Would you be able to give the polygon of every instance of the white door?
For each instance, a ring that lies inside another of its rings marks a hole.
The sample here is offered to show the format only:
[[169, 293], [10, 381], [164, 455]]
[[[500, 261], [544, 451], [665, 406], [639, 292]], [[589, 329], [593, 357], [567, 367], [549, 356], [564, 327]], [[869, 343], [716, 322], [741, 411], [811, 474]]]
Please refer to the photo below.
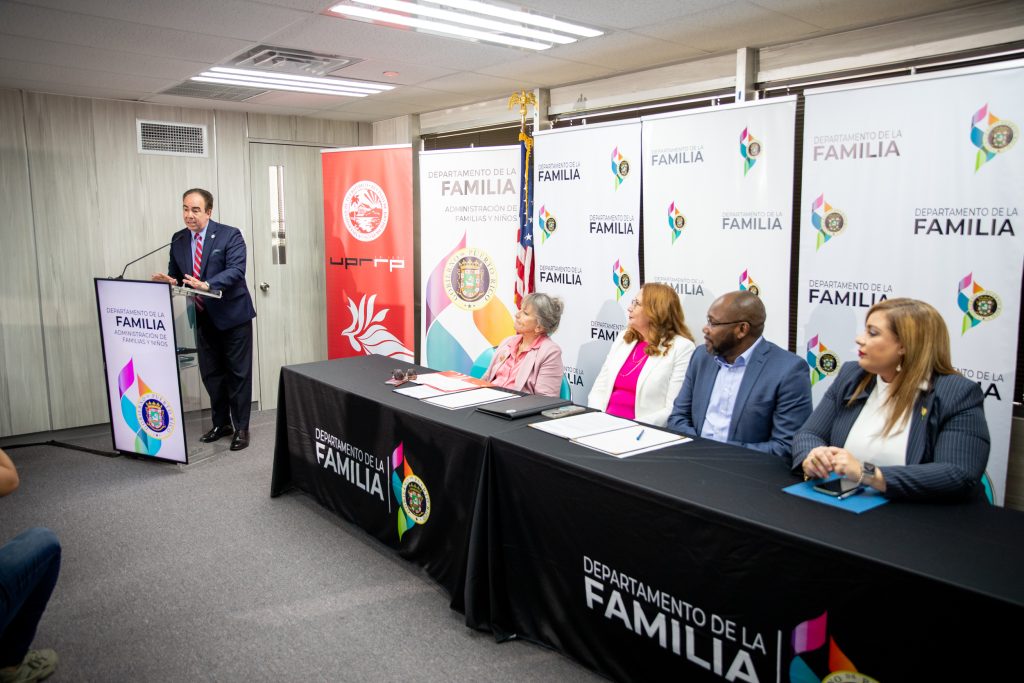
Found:
[[250, 179], [253, 225], [252, 255], [253, 259], [257, 317], [257, 351], [260, 374], [261, 407], [268, 409], [276, 408], [279, 376], [281, 366], [327, 359], [322, 172], [319, 148], [298, 145], [250, 143]]

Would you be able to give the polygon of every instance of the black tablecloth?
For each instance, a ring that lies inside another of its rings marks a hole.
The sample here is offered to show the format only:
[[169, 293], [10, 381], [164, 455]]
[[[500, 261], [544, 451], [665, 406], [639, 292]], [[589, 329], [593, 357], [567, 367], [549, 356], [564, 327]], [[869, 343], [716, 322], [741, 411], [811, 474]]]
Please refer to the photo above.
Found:
[[592, 668], [620, 680], [654, 680], [667, 675], [678, 680], [821, 681], [829, 672], [849, 667], [882, 681], [951, 680], [952, 671], [971, 671], [971, 680], [997, 680], [1009, 670], [1024, 605], [1024, 515], [984, 505], [889, 504], [858, 516], [786, 494], [780, 489], [797, 481], [779, 459], [704, 440], [619, 460], [527, 427], [493, 436], [474, 522], [466, 622], [502, 636], [516, 635], [560, 649]]
[[[450, 411], [394, 393], [386, 381], [395, 367], [414, 367], [379, 355], [282, 367], [278, 400], [277, 428], [271, 493], [274, 497], [294, 487], [310, 494], [325, 507], [356, 524], [422, 567], [450, 593], [453, 608], [462, 609], [470, 523], [488, 436], [517, 426], [505, 420], [475, 412], [472, 408]], [[410, 472], [421, 491], [414, 491], [426, 515], [402, 515], [402, 487]], [[400, 532], [399, 519], [411, 521], [411, 529]]]

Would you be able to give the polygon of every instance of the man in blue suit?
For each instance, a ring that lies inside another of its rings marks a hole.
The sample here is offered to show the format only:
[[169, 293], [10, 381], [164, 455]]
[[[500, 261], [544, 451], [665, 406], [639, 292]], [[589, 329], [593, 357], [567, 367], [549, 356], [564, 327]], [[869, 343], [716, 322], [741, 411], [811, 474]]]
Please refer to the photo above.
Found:
[[156, 273], [152, 280], [186, 286], [202, 291], [222, 291], [222, 298], [196, 297], [196, 337], [201, 375], [211, 400], [213, 428], [199, 439], [203, 442], [212, 442], [234, 433], [230, 450], [241, 450], [249, 445], [249, 425], [252, 389], [252, 320], [256, 314], [245, 279], [246, 247], [241, 232], [236, 228], [212, 221], [213, 195], [206, 190], [195, 188], [185, 192], [182, 199], [185, 228], [173, 235], [168, 273]]
[[733, 444], [779, 456], [789, 462], [791, 440], [812, 412], [811, 390], [807, 366], [801, 358], [764, 339], [762, 335], [766, 318], [764, 305], [757, 296], [748, 291], [735, 291], [719, 297], [708, 310], [707, 323], [703, 328], [705, 347], [698, 347], [691, 358], [682, 388], [674, 403], [667, 426], [681, 433]]

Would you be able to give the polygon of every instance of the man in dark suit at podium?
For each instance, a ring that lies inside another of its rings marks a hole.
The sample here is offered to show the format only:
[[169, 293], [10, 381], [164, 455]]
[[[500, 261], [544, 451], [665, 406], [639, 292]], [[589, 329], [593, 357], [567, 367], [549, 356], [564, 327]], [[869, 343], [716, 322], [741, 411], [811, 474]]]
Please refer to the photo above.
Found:
[[222, 299], [195, 296], [197, 343], [200, 373], [211, 400], [213, 428], [201, 437], [200, 441], [209, 443], [234, 433], [230, 450], [241, 450], [249, 445], [249, 425], [252, 389], [252, 320], [256, 314], [245, 279], [246, 248], [242, 234], [238, 229], [211, 220], [214, 198], [208, 190], [195, 188], [185, 192], [182, 199], [185, 228], [173, 235], [168, 273], [156, 273], [151, 279], [174, 285], [183, 285], [204, 292], [221, 290]]

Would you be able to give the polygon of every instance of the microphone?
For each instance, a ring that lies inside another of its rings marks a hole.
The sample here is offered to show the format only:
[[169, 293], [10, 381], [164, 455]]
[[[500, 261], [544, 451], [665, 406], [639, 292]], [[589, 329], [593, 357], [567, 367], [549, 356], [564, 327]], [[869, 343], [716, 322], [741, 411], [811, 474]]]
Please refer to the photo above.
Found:
[[123, 280], [126, 271], [129, 266], [171, 245], [187, 233], [183, 232], [177, 235], [169, 242], [153, 250], [126, 264], [120, 275], [114, 279]]

